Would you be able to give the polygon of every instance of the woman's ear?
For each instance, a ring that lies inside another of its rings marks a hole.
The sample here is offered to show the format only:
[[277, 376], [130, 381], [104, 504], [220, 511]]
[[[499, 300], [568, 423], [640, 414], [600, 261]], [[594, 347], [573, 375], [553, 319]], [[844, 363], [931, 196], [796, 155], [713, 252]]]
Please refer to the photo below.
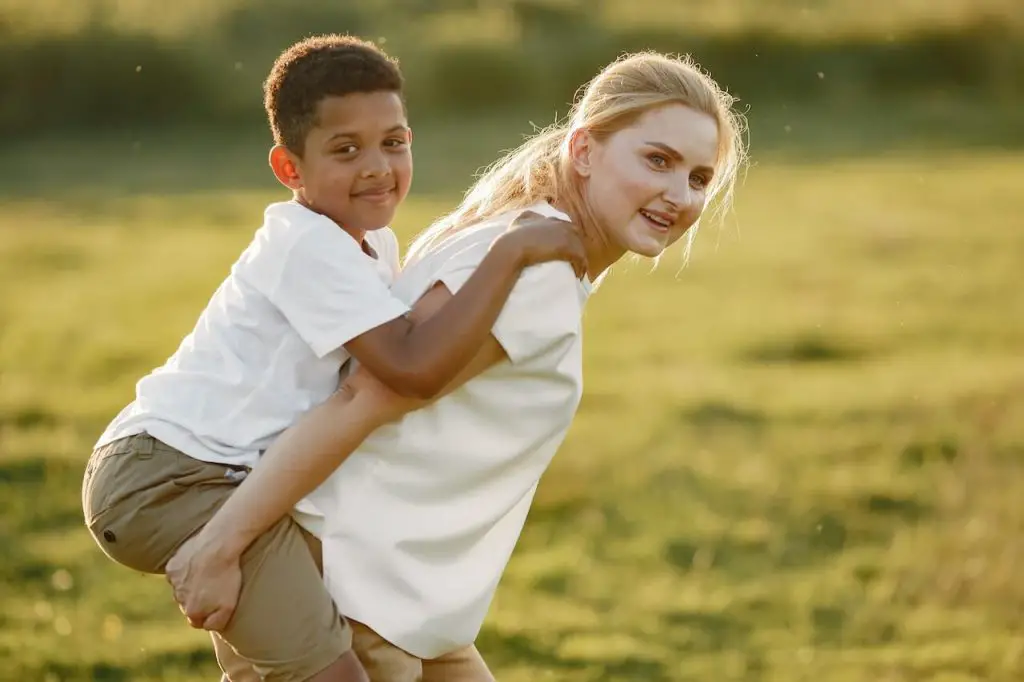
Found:
[[572, 131], [569, 141], [569, 155], [574, 168], [581, 177], [589, 177], [591, 170], [594, 142], [591, 134], [585, 129], [580, 128]]
[[271, 150], [269, 156], [269, 162], [275, 176], [281, 184], [293, 190], [298, 190], [302, 188], [303, 184], [297, 160], [291, 152], [283, 145], [277, 144]]

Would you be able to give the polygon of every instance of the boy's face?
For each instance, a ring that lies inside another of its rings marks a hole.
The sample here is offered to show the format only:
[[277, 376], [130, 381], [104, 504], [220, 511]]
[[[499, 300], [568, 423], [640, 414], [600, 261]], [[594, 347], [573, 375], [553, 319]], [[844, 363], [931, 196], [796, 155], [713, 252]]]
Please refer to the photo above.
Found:
[[411, 134], [401, 99], [397, 93], [383, 91], [326, 97], [318, 106], [317, 124], [307, 136], [302, 159], [286, 153], [294, 166], [294, 176], [289, 183], [283, 178], [272, 153], [271, 163], [280, 180], [296, 191], [297, 198], [311, 209], [332, 219], [359, 240], [365, 232], [389, 225], [399, 204], [407, 195], [412, 177]]

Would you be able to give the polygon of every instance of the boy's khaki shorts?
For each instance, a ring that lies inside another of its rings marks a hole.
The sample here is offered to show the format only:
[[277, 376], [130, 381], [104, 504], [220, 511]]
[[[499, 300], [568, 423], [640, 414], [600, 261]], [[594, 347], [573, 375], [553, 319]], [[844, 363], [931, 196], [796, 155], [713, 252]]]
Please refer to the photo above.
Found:
[[352, 621], [354, 648], [369, 677], [372, 682], [496, 682], [475, 646], [471, 645], [435, 659], [419, 659], [392, 644], [363, 624]]
[[[88, 529], [102, 549], [112, 560], [141, 572], [162, 574], [168, 561], [182, 543], [202, 528], [222, 505], [244, 476], [244, 469], [199, 461], [143, 433], [99, 447], [89, 459], [83, 483], [83, 508]], [[288, 516], [255, 541], [241, 556], [242, 588], [236, 610], [222, 638], [268, 682], [303, 682], [329, 666], [351, 648], [352, 630], [341, 617], [322, 580], [307, 534]]]

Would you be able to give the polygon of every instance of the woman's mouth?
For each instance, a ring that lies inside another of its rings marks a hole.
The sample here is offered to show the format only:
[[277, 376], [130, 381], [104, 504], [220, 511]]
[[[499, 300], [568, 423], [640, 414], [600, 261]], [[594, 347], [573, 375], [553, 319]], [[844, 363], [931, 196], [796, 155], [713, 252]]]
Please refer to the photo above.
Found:
[[657, 232], [667, 233], [674, 223], [673, 221], [663, 214], [649, 211], [645, 209], [640, 209], [639, 213], [644, 220]]

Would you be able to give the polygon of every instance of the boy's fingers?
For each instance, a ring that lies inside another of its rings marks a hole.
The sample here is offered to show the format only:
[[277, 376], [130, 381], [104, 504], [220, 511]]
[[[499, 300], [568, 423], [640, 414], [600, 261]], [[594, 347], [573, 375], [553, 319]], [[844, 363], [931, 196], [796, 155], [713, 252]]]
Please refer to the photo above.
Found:
[[569, 261], [577, 278], [581, 278], [585, 271], [585, 260], [579, 254], [570, 254], [570, 258]]
[[540, 217], [538, 214], [532, 211], [525, 211], [515, 218], [510, 225], [510, 229], [514, 227], [520, 227], [523, 223]]

